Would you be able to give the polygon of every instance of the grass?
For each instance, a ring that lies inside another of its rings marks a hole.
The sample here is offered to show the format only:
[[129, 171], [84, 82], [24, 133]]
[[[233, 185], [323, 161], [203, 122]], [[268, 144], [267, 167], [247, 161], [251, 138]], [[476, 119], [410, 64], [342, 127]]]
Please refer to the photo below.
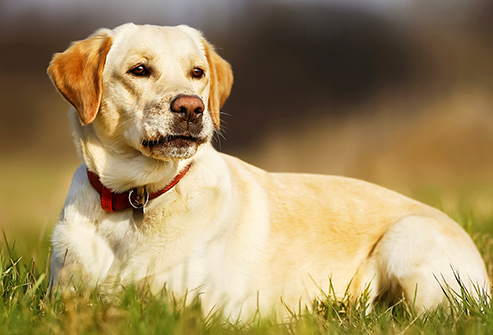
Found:
[[[365, 313], [364, 307], [358, 307], [350, 304], [348, 299], [337, 301], [329, 294], [314, 302], [312, 307], [313, 313], [303, 309], [292, 314], [291, 319], [281, 323], [266, 319], [259, 319], [246, 323], [238, 323], [226, 322], [218, 316], [204, 316], [201, 311], [199, 300], [186, 304], [173, 298], [164, 292], [160, 297], [139, 293], [133, 288], [128, 288], [117, 303], [106, 302], [97, 292], [75, 292], [51, 297], [48, 292], [46, 264], [38, 264], [34, 259], [26, 260], [13, 254], [13, 250], [1, 253], [0, 304], [0, 334], [222, 334], [454, 334], [491, 334], [493, 330], [493, 310], [491, 305], [484, 300], [474, 300], [464, 292], [457, 293], [458, 299], [450, 297], [451, 306], [439, 308], [422, 316], [417, 316], [409, 305], [402, 301], [392, 306], [377, 305], [371, 313]], [[365, 306], [365, 298], [363, 294], [361, 306]]]
[[[227, 334], [420, 334], [493, 334], [493, 305], [485, 299], [474, 300], [465, 292], [449, 292], [450, 306], [442, 307], [420, 316], [416, 315], [411, 306], [402, 301], [392, 306], [378, 305], [369, 313], [365, 312], [365, 294], [360, 299], [360, 304], [351, 305], [349, 296], [337, 301], [330, 292], [313, 302], [310, 310], [303, 308], [293, 312], [288, 320], [280, 320], [258, 318], [249, 322], [236, 322], [226, 321], [218, 315], [202, 315], [199, 301], [185, 303], [164, 292], [158, 296], [153, 296], [129, 286], [118, 300], [109, 302], [95, 291], [78, 291], [60, 295], [52, 295], [48, 292], [49, 262], [49, 237], [67, 185], [55, 185], [53, 181], [60, 180], [59, 172], [47, 169], [52, 175], [43, 170], [43, 183], [50, 185], [58, 195], [48, 202], [56, 205], [44, 207], [45, 201], [39, 202], [40, 195], [34, 194], [30, 212], [21, 207], [15, 212], [16, 202], [7, 197], [2, 200], [2, 212], [7, 211], [8, 222], [0, 226], [5, 231], [0, 250], [0, 334]], [[493, 194], [489, 185], [483, 185], [475, 190], [447, 190], [444, 198], [437, 190], [425, 189], [415, 192], [415, 197], [442, 209], [463, 225], [474, 240], [485, 260], [490, 278], [493, 272]], [[27, 174], [18, 169], [19, 180], [26, 182]], [[32, 186], [34, 181], [39, 182], [39, 176], [33, 176]], [[39, 188], [46, 189], [46, 184]]]
[[[58, 295], [51, 295], [48, 291], [48, 272], [49, 250], [30, 258], [17, 254], [15, 244], [4, 235], [4, 247], [0, 252], [0, 334], [186, 334], [493, 334], [493, 305], [486, 299], [475, 300], [465, 292], [448, 292], [450, 305], [418, 316], [406, 302], [401, 301], [392, 306], [378, 305], [369, 313], [365, 313], [366, 297], [364, 293], [357, 305], [350, 304], [348, 296], [339, 301], [329, 292], [313, 303], [310, 310], [303, 308], [292, 312], [290, 319], [280, 322], [273, 319], [256, 319], [246, 323], [226, 321], [218, 315], [202, 315], [199, 301], [185, 303], [174, 298], [165, 292], [158, 296], [153, 296], [132, 287], [126, 289], [118, 301], [109, 302], [95, 291], [79, 291]], [[490, 270], [493, 240], [487, 233], [475, 234], [475, 241], [483, 254]]]

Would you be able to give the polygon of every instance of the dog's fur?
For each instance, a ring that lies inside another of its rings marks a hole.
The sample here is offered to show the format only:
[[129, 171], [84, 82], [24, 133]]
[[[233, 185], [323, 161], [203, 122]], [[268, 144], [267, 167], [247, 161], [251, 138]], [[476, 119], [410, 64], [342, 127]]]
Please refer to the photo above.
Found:
[[[347, 290], [352, 297], [358, 297], [368, 286], [371, 302], [382, 296], [411, 299], [419, 311], [432, 308], [446, 300], [440, 286], [448, 285], [459, 292], [457, 275], [473, 296], [479, 291], [489, 292], [490, 285], [483, 261], [471, 239], [460, 226], [440, 211], [383, 188], [362, 181], [340, 177], [314, 175], [268, 173], [232, 157], [217, 152], [210, 144], [215, 129], [220, 127], [219, 111], [229, 94], [232, 84], [232, 72], [228, 63], [220, 57], [198, 31], [186, 26], [171, 27], [141, 26], [126, 24], [113, 30], [101, 29], [85, 40], [76, 42], [63, 53], [55, 55], [48, 69], [49, 74], [59, 91], [75, 108], [71, 111], [76, 146], [83, 162], [75, 174], [62, 212], [53, 234], [53, 254], [51, 264], [51, 283], [68, 282], [79, 276], [89, 286], [119, 283], [123, 284], [145, 282], [156, 292], [165, 287], [176, 295], [200, 294], [204, 308], [221, 307], [228, 313], [237, 313], [241, 310], [269, 310], [282, 302], [291, 307], [309, 303], [331, 284], [337, 295], [342, 296]], [[145, 187], [150, 193], [162, 188], [191, 162], [191, 169], [172, 190], [149, 202], [143, 219], [132, 209], [111, 213], [101, 209], [99, 195], [89, 183], [85, 168], [98, 174], [103, 184], [115, 192]], [[204, 109], [184, 120], [183, 113], [172, 112], [174, 100], [181, 96], [193, 97]]]

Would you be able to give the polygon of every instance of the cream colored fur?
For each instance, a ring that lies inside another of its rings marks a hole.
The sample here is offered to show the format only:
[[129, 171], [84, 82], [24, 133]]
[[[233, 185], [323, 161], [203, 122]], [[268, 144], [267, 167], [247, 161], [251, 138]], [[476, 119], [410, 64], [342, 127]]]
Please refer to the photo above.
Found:
[[[75, 173], [62, 213], [53, 234], [53, 255], [51, 265], [51, 283], [67, 283], [81, 277], [86, 285], [106, 287], [116, 284], [146, 283], [156, 292], [165, 287], [177, 296], [201, 294], [204, 309], [221, 308], [229, 315], [247, 315], [259, 308], [264, 314], [282, 307], [281, 301], [294, 309], [300, 304], [309, 304], [332, 284], [338, 296], [342, 296], [348, 288], [352, 297], [358, 297], [367, 286], [371, 288], [371, 301], [381, 297], [415, 299], [418, 311], [432, 308], [446, 301], [439, 285], [447, 284], [458, 291], [454, 271], [458, 272], [464, 284], [474, 296], [476, 288], [489, 292], [490, 285], [483, 261], [471, 239], [460, 226], [440, 211], [373, 184], [348, 178], [316, 175], [268, 173], [232, 157], [217, 152], [210, 143], [215, 128], [219, 128], [219, 109], [228, 96], [232, 82], [231, 69], [196, 30], [185, 26], [173, 27], [139, 26], [127, 24], [112, 30], [100, 30], [86, 40], [74, 43], [65, 53], [55, 55], [48, 71], [57, 88], [75, 108], [71, 111], [76, 145], [83, 163]], [[142, 140], [172, 134], [175, 118], [170, 109], [171, 101], [180, 94], [199, 96], [206, 106], [200, 133], [203, 143], [183, 148], [160, 148], [153, 150], [143, 147]], [[88, 182], [86, 167], [98, 174], [103, 184], [118, 193], [141, 186], [152, 192], [165, 186], [190, 162], [192, 168], [173, 189], [150, 202], [143, 220], [131, 210], [109, 213], [101, 209], [99, 195]], [[149, 77], [137, 77], [128, 72], [139, 63], [152, 70]], [[198, 66], [205, 71], [204, 78], [192, 78], [189, 73]]]

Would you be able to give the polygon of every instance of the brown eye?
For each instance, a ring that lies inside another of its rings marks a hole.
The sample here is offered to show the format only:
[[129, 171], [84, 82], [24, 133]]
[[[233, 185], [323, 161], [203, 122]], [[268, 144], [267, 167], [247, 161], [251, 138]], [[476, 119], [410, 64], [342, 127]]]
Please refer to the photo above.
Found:
[[146, 77], [150, 75], [150, 71], [148, 69], [145, 65], [140, 64], [132, 68], [129, 72], [134, 75], [137, 76], [142, 77]]
[[203, 77], [204, 75], [204, 71], [200, 68], [194, 68], [192, 72], [192, 76], [195, 78], [199, 79]]

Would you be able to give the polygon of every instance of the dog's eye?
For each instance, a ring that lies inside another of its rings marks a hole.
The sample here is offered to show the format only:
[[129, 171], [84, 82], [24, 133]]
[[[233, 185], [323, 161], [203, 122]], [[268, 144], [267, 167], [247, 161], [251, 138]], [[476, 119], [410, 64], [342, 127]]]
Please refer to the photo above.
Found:
[[150, 71], [148, 69], [145, 65], [140, 64], [132, 68], [129, 72], [130, 73], [136, 76], [143, 77], [149, 76], [150, 75]]
[[197, 67], [192, 70], [192, 76], [195, 78], [199, 79], [203, 77], [204, 75], [205, 74], [203, 69]]

